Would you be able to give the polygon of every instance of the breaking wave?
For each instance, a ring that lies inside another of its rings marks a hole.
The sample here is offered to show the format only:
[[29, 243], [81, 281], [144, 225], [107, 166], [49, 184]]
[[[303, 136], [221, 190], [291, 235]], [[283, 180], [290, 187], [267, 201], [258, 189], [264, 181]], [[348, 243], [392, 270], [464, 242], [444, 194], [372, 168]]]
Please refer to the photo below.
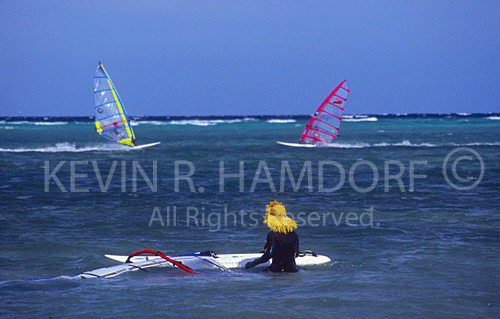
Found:
[[73, 143], [64, 142], [66, 143], [58, 143], [54, 146], [48, 146], [32, 148], [22, 147], [9, 149], [7, 148], [0, 148], [0, 152], [15, 153], [35, 152], [46, 153], [73, 152], [74, 153], [86, 152], [99, 151], [129, 151], [134, 149], [123, 145], [113, 144], [100, 144], [78, 147]]
[[270, 119], [265, 122], [270, 123], [272, 123], [277, 124], [275, 123], [281, 124], [292, 123], [296, 123], [296, 120], [294, 119]]
[[366, 148], [379, 147], [430, 147], [428, 148], [437, 147], [444, 147], [448, 146], [457, 147], [483, 146], [500, 146], [500, 142], [483, 142], [463, 143], [459, 143], [441, 144], [441, 145], [430, 143], [412, 143], [408, 140], [403, 140], [405, 141], [394, 143], [384, 142], [371, 144], [362, 142], [356, 143], [331, 143], [320, 146], [323, 147], [339, 148], [350, 149]]

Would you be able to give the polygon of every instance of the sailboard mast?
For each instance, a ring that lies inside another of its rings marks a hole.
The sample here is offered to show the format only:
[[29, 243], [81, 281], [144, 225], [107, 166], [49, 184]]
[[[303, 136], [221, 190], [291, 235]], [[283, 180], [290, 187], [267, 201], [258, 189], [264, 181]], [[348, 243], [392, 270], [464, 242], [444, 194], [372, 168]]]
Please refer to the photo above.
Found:
[[100, 61], [94, 76], [95, 117], [95, 123], [97, 132], [105, 138], [119, 143], [131, 146], [135, 146], [135, 136], [130, 124], [130, 120], [127, 114], [116, 89], [104, 67]]
[[314, 144], [328, 143], [337, 137], [344, 107], [349, 91], [346, 80], [343, 80], [330, 94], [319, 107], [306, 126], [306, 128], [301, 138], [301, 142], [305, 143]]

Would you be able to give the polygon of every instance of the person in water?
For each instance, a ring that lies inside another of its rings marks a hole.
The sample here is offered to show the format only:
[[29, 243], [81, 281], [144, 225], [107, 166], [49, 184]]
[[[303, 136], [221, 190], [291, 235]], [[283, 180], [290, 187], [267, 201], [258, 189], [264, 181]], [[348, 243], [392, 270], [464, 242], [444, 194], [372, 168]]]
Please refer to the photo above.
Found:
[[299, 253], [299, 239], [294, 230], [297, 226], [296, 222], [286, 216], [286, 211], [283, 205], [275, 200], [266, 206], [266, 214], [263, 222], [272, 230], [268, 233], [266, 243], [264, 247], [265, 251], [261, 257], [247, 263], [245, 266], [246, 270], [259, 264], [267, 262], [272, 258], [272, 263], [269, 269], [274, 272], [297, 272], [295, 260]]

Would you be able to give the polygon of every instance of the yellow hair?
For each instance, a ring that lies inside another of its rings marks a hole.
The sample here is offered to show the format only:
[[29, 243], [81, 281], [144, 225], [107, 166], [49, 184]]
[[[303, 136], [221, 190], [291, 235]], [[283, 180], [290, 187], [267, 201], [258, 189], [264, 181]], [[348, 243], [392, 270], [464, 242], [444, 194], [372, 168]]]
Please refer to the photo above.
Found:
[[263, 223], [267, 224], [267, 225], [272, 231], [279, 232], [283, 233], [292, 232], [297, 226], [296, 222], [286, 216], [286, 211], [284, 206], [280, 203], [275, 200], [275, 201], [266, 206], [266, 212]]

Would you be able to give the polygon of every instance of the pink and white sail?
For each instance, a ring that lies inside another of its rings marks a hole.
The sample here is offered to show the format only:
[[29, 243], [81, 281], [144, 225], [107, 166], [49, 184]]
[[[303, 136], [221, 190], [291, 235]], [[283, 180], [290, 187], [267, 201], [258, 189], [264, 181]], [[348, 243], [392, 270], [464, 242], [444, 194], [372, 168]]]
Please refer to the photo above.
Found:
[[319, 107], [306, 126], [306, 128], [301, 138], [301, 142], [315, 144], [329, 143], [338, 136], [341, 121], [345, 103], [346, 102], [349, 91], [346, 80], [343, 80], [330, 94]]

